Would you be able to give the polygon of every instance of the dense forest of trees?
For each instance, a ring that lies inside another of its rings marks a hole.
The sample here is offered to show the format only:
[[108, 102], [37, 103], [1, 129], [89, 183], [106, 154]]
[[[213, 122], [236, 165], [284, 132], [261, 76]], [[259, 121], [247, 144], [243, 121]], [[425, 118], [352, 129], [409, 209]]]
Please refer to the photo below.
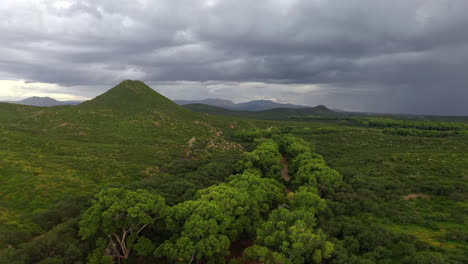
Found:
[[[329, 191], [340, 179], [303, 140], [271, 131], [247, 131], [246, 135], [257, 134], [253, 137], [244, 137], [246, 141], [255, 141], [257, 146], [250, 152], [246, 152], [236, 166], [237, 173], [227, 178], [224, 183], [214, 185], [197, 191], [192, 199], [170, 205], [148, 185], [141, 185], [142, 189], [134, 185], [129, 188], [111, 188], [101, 191], [81, 216], [74, 212], [64, 213], [76, 217], [62, 218], [66, 222], [54, 227], [46, 236], [37, 238], [26, 246], [8, 250], [0, 255], [3, 263], [79, 263], [85, 260], [89, 263], [114, 263], [133, 262], [142, 257], [149, 259], [156, 258], [169, 263], [222, 263], [230, 253], [231, 244], [241, 239], [251, 239], [254, 244], [245, 251], [244, 257], [268, 263], [321, 263], [322, 259], [331, 257], [333, 245], [321, 229], [316, 228], [316, 215], [326, 207], [326, 202], [320, 197], [320, 193]], [[282, 179], [283, 156], [290, 160], [297, 179], [291, 184]], [[45, 222], [51, 227], [60, 222], [44, 214]], [[307, 179], [305, 170], [310, 173]], [[62, 242], [68, 239], [67, 246]], [[326, 179], [329, 175], [335, 179]], [[273, 139], [265, 139], [274, 135]]]
[[[383, 133], [393, 135], [425, 137], [447, 137], [467, 134], [468, 126], [466, 123], [454, 122], [447, 122], [428, 120], [402, 120], [387, 118], [369, 118], [358, 116], [294, 116], [290, 119], [297, 120], [319, 120], [336, 122], [340, 124], [345, 124], [359, 126], [363, 126], [381, 129]], [[323, 134], [336, 132], [336, 128], [319, 128], [314, 130], [302, 131], [304, 133], [310, 133]]]
[[368, 118], [361, 121], [362, 124], [367, 125], [372, 127], [387, 128], [410, 128], [424, 130], [447, 131], [459, 131], [467, 129], [467, 125], [463, 123], [449, 122], [425, 121], [409, 121], [399, 120], [387, 118]]
[[[319, 196], [319, 192], [329, 192], [342, 181], [339, 173], [327, 167], [318, 154], [314, 156], [310, 148], [303, 140], [290, 136], [276, 136], [275, 139], [262, 139], [253, 151], [244, 153], [244, 159], [237, 164], [239, 173], [228, 178], [225, 183], [215, 185], [198, 191], [193, 199], [173, 206], [167, 206], [163, 198], [143, 190], [108, 189], [101, 192], [94, 203], [84, 214], [79, 224], [81, 238], [95, 240], [96, 249], [88, 258], [90, 263], [110, 263], [113, 259], [119, 263], [130, 258], [131, 254], [156, 257], [173, 263], [222, 263], [229, 253], [230, 245], [241, 238], [254, 239], [254, 245], [246, 250], [245, 257], [268, 263], [321, 263], [323, 259], [329, 258], [333, 251], [333, 244], [326, 240], [326, 234], [320, 229], [315, 229], [316, 215], [326, 207], [326, 202]], [[303, 175], [287, 193], [281, 174], [283, 156], [280, 147], [293, 162], [298, 175]], [[304, 175], [303, 166], [308, 166], [308, 179]], [[159, 232], [150, 232], [156, 225]]]
[[[460, 255], [451, 258], [444, 254], [444, 250], [424, 242], [412, 236], [394, 232], [375, 221], [377, 210], [384, 216], [388, 212], [398, 212], [397, 206], [384, 202], [365, 181], [357, 176], [346, 179], [341, 173], [327, 165], [325, 160], [308, 141], [286, 132], [305, 132], [289, 128], [271, 128], [239, 131], [233, 136], [250, 150], [243, 153], [239, 161], [238, 156], [225, 154], [214, 155], [207, 160], [181, 160], [157, 171], [145, 173], [145, 180], [121, 186], [117, 185], [103, 190], [93, 199], [89, 197], [75, 197], [57, 204], [55, 208], [36, 217], [49, 232], [26, 243], [0, 252], [0, 263], [24, 264], [29, 263], [51, 264], [80, 263], [233, 263], [298, 264], [317, 263], [350, 264], [385, 263], [452, 263], [463, 263], [468, 259]], [[466, 240], [466, 233], [458, 228], [447, 233], [445, 240]], [[420, 223], [425, 220], [394, 214], [392, 220], [409, 223]], [[246, 241], [238, 254], [233, 254], [233, 248], [241, 241]], [[335, 128], [323, 128], [319, 134], [337, 133]]]

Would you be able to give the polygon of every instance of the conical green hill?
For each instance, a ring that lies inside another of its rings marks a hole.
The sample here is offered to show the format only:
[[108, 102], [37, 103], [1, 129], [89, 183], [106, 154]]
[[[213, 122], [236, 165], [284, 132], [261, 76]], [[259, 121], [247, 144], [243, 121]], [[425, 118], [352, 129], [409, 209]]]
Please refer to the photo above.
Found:
[[82, 110], [107, 110], [121, 114], [132, 114], [156, 111], [172, 115], [177, 114], [188, 114], [189, 112], [169, 99], [158, 93], [143, 82], [139, 81], [125, 80], [113, 88], [106, 92], [89, 101], [87, 101], [77, 106], [77, 109]]

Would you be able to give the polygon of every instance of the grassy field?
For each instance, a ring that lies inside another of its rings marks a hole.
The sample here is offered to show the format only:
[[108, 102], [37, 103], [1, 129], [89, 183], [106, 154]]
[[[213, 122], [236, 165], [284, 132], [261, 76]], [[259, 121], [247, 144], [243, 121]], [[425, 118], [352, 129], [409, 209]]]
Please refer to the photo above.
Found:
[[[446, 254], [465, 255], [468, 250], [466, 235], [468, 231], [467, 225], [468, 205], [467, 201], [468, 155], [468, 137], [460, 136], [437, 138], [388, 135], [378, 129], [333, 125], [336, 130], [327, 134], [304, 133], [303, 129], [298, 135], [315, 144], [318, 153], [322, 154], [330, 165], [342, 173], [346, 182], [352, 186], [353, 194], [347, 192], [346, 197], [356, 200], [348, 203], [356, 207], [346, 214], [361, 221], [374, 223], [396, 233], [412, 235], [432, 246], [446, 250]], [[328, 197], [333, 201], [337, 197]]]

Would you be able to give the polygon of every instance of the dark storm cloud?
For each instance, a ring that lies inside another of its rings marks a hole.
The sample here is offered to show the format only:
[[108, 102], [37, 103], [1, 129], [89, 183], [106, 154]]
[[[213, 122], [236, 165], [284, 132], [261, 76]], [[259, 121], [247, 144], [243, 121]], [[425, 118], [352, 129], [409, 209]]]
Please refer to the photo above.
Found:
[[35, 82], [59, 84], [68, 93], [91, 97], [125, 78], [140, 79], [161, 87], [162, 91], [173, 98], [204, 97], [220, 97], [239, 101], [257, 98], [268, 98], [305, 104], [323, 104], [357, 110], [403, 112], [438, 114], [468, 114], [468, 77], [465, 73], [468, 66], [468, 17], [464, 12], [468, 7], [466, 0], [397, 0], [393, 1], [373, 0], [275, 0], [197, 1], [169, 0], [165, 1], [83, 0], [44, 1], [8, 0], [0, 9], [0, 32], [3, 39], [0, 45], [0, 75]]

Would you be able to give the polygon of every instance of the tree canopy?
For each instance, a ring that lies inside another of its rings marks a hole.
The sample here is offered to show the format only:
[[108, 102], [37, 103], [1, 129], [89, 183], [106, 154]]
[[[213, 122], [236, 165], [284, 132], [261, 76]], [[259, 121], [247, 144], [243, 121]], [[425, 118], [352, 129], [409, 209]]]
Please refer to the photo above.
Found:
[[[168, 212], [168, 208], [163, 197], [152, 194], [144, 190], [129, 191], [124, 189], [111, 188], [102, 191], [97, 195], [97, 199], [89, 209], [83, 214], [82, 219], [79, 224], [80, 228], [79, 234], [85, 239], [92, 237], [102, 238], [97, 242], [97, 248], [94, 254], [91, 258], [99, 262], [109, 258], [103, 255], [104, 248], [111, 251], [109, 255], [114, 259], [120, 261], [129, 257], [133, 247], [138, 239], [138, 235], [148, 226], [154, 224], [156, 220], [164, 218]], [[103, 242], [107, 239], [107, 244]]]

